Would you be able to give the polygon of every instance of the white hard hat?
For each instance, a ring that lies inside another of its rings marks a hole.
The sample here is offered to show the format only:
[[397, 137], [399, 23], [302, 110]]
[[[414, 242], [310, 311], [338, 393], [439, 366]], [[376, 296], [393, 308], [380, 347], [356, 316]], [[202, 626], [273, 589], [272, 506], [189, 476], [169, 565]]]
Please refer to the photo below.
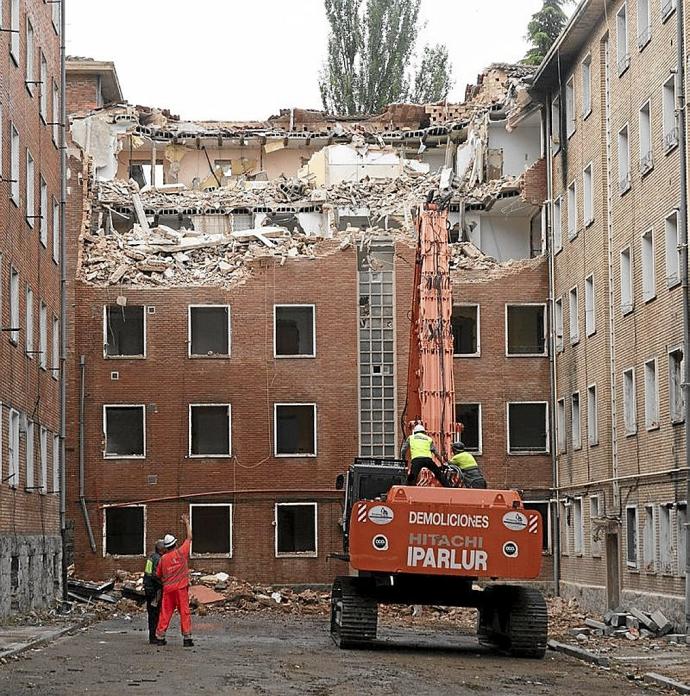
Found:
[[421, 432], [425, 434], [426, 430], [423, 424], [416, 424], [413, 429], [413, 434], [419, 433]]
[[177, 542], [177, 540], [175, 536], [171, 534], [166, 534], [163, 539], [163, 544], [166, 549], [168, 549], [174, 546]]

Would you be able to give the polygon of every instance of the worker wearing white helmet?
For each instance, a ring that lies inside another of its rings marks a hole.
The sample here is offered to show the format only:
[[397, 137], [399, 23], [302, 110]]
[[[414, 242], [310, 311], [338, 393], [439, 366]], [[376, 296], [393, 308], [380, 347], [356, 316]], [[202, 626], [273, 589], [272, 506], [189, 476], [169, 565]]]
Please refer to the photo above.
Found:
[[408, 477], [408, 485], [415, 485], [422, 469], [427, 468], [445, 488], [450, 486], [441, 468], [434, 462], [433, 455], [440, 459], [440, 455], [437, 450], [433, 442], [433, 439], [426, 434], [426, 430], [423, 424], [418, 423], [414, 426], [412, 434], [405, 441], [402, 446], [401, 451], [400, 458], [404, 460], [409, 449], [410, 457], [410, 469]]

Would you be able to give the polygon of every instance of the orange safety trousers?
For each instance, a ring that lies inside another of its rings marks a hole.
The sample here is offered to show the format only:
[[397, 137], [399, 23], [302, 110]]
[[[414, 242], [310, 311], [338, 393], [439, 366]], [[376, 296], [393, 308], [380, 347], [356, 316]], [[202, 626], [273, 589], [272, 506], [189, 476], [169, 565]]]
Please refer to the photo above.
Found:
[[177, 589], [169, 589], [164, 587], [162, 597], [159, 619], [156, 631], [156, 635], [159, 639], [164, 637], [176, 608], [179, 612], [180, 616], [181, 634], [185, 637], [191, 637], [192, 633], [188, 586]]

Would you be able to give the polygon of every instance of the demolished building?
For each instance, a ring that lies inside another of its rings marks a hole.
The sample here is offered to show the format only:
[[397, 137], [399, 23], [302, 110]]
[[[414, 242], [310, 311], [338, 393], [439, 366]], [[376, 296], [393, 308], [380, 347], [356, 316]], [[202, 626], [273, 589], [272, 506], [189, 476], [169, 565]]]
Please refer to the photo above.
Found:
[[[415, 255], [414, 212], [432, 188], [450, 191], [449, 233], [453, 256], [455, 371], [458, 415], [468, 449], [476, 455], [493, 486], [522, 488], [528, 501], [548, 519], [552, 479], [546, 301], [548, 284], [542, 215], [546, 188], [539, 109], [529, 101], [525, 87], [530, 68], [497, 64], [487, 70], [460, 105], [392, 105], [382, 114], [358, 120], [298, 109], [285, 110], [264, 122], [187, 122], [162, 110], [120, 104], [74, 112], [71, 118], [71, 190], [74, 309], [69, 418], [79, 425], [68, 443], [68, 479], [73, 488], [74, 559], [78, 572], [98, 578], [118, 568], [137, 570], [152, 541], [176, 526], [181, 512], [192, 514], [194, 565], [254, 580], [282, 583], [328, 582], [339, 569], [329, 556], [341, 550], [341, 496], [333, 482], [354, 457], [395, 457], [401, 442]], [[550, 524], [545, 524], [544, 553], [550, 553]]]

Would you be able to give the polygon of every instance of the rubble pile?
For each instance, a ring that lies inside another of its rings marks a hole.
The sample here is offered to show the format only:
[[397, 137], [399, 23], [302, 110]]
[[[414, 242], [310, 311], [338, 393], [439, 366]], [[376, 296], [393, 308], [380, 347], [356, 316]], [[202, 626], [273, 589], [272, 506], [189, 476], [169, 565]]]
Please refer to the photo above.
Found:
[[673, 625], [662, 612], [658, 610], [650, 613], [634, 608], [627, 611], [620, 609], [610, 610], [605, 613], [601, 620], [590, 618], [585, 618], [581, 625], [569, 629], [568, 633], [579, 641], [586, 642], [591, 636], [606, 636], [616, 638], [625, 638], [631, 641], [664, 637], [672, 633]]

